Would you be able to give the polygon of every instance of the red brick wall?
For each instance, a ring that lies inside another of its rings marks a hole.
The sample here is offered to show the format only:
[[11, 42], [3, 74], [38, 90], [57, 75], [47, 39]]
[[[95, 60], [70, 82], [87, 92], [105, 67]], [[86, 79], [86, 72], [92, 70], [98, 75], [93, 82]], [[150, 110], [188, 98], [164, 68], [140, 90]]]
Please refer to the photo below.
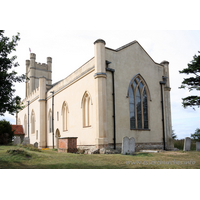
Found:
[[59, 138], [59, 152], [63, 152], [76, 153], [77, 151], [77, 138], [72, 138], [69, 137], [65, 138]]

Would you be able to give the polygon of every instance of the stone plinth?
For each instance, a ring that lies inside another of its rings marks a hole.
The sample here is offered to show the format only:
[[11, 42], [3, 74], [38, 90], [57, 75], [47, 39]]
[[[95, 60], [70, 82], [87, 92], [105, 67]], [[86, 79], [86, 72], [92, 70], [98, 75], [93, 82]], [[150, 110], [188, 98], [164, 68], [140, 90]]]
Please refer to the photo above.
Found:
[[77, 137], [61, 137], [63, 138], [59, 138], [59, 147], [58, 152], [62, 152], [75, 153], [77, 152]]

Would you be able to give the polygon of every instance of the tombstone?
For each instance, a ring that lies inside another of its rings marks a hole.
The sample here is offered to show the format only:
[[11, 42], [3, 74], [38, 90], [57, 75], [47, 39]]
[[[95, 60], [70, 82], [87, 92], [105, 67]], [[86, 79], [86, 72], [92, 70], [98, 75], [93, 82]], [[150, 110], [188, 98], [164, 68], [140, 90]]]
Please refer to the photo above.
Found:
[[123, 138], [122, 145], [122, 154], [125, 155], [130, 153], [129, 150], [129, 139], [127, 136]]
[[12, 144], [17, 145], [21, 144], [21, 140], [20, 136], [15, 136], [14, 141], [15, 142]]
[[129, 140], [129, 149], [130, 155], [134, 155], [135, 151], [135, 140], [132, 136]]
[[25, 145], [30, 144], [30, 139], [27, 137], [25, 137], [23, 142], [22, 145]]
[[190, 151], [191, 143], [191, 139], [188, 137], [186, 137], [184, 141], [184, 147], [183, 151]]
[[35, 148], [38, 148], [38, 142], [35, 142], [34, 145]]
[[200, 142], [196, 142], [196, 151], [200, 151]]
[[135, 139], [133, 137], [129, 138], [127, 136], [123, 138], [122, 145], [122, 154], [124, 155], [128, 155], [126, 154], [130, 155], [128, 154], [133, 155], [135, 152]]

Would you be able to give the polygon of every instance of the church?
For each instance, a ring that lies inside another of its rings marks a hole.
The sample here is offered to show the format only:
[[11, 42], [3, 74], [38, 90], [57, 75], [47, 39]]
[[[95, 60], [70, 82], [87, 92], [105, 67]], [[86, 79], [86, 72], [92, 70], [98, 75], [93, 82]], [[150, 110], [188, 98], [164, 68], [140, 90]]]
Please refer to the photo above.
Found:
[[18, 125], [22, 125], [26, 137], [30, 138], [30, 144], [37, 142], [40, 148], [58, 148], [58, 144], [59, 138], [70, 137], [77, 137], [77, 148], [88, 149], [96, 148], [97, 149], [105, 148], [120, 149], [122, 145], [122, 141], [124, 136], [134, 137], [136, 150], [145, 149], [163, 149], [165, 150], [173, 148], [171, 114], [169, 67], [169, 62], [165, 61], [156, 63], [136, 40], [117, 49], [106, 47], [106, 41], [99, 39], [94, 42], [94, 57], [64, 79], [56, 83], [52, 84], [52, 58], [47, 56], [47, 63], [39, 64], [36, 60], [36, 55], [30, 52], [30, 60], [26, 60], [26, 75], [28, 78], [25, 84], [25, 99], [22, 101], [23, 109], [18, 112], [16, 121]]

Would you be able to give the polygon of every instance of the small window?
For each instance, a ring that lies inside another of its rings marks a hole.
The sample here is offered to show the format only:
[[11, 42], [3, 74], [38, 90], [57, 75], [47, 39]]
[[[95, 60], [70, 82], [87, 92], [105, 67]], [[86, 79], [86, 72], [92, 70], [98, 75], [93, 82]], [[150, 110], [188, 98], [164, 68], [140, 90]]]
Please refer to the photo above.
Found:
[[59, 121], [59, 112], [57, 112], [57, 121]]
[[36, 132], [36, 140], [38, 140], [38, 129]]
[[68, 107], [66, 102], [64, 102], [62, 108], [62, 119], [63, 123], [62, 121], [63, 125], [63, 131], [67, 131], [68, 129]]

